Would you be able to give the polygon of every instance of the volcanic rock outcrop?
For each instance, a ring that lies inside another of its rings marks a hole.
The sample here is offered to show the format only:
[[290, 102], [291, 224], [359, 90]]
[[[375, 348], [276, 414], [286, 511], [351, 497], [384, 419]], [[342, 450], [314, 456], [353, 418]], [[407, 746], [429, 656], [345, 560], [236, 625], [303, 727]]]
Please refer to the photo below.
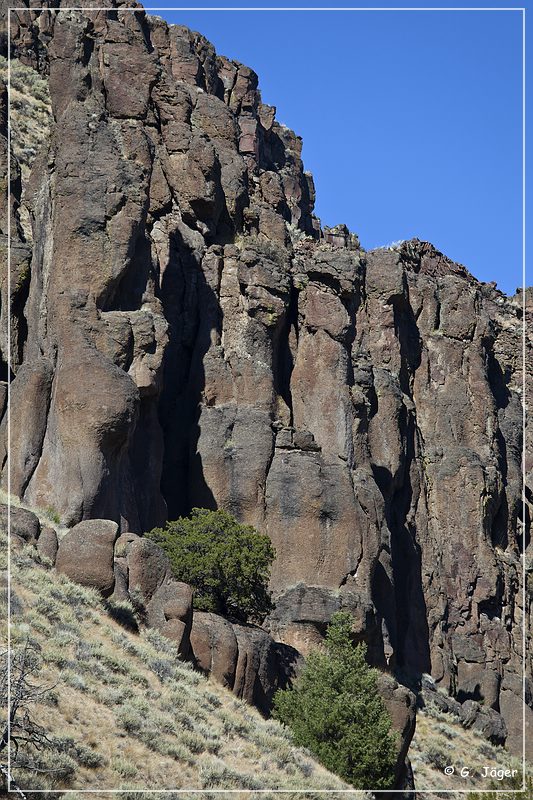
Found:
[[73, 527], [60, 541], [55, 560], [55, 567], [57, 571], [64, 574], [77, 583], [95, 588], [105, 597], [109, 596], [113, 591], [115, 582], [114, 571], [114, 544], [118, 534], [118, 527], [116, 523], [108, 520], [94, 520], [82, 521]]
[[[11, 275], [2, 279], [2, 412], [6, 380], [11, 382], [11, 488], [30, 505], [54, 507], [67, 527], [97, 517], [116, 521], [122, 533], [140, 533], [198, 507], [222, 507], [271, 536], [277, 553], [271, 581], [277, 607], [268, 623], [272, 636], [304, 653], [321, 638], [333, 611], [348, 608], [375, 664], [413, 676], [428, 673], [459, 702], [478, 701], [504, 716], [510, 748], [521, 751], [523, 624], [529, 629], [532, 578], [522, 595], [533, 496], [529, 488], [522, 504], [522, 418], [525, 391], [531, 392], [531, 296], [510, 298], [476, 279], [429, 244], [415, 240], [367, 253], [344, 226], [322, 231], [313, 213], [314, 184], [301, 163], [301, 139], [275, 120], [275, 109], [262, 103], [254, 71], [218, 55], [204, 37], [130, 7], [106, 11], [34, 10], [11, 12], [11, 55], [48, 78], [53, 122], [26, 183], [14, 163], [11, 173]], [[209, 636], [192, 627], [200, 661], [211, 657]], [[531, 660], [526, 654], [528, 726], [531, 720]], [[531, 488], [533, 448], [528, 440], [525, 469]], [[526, 321], [526, 372], [524, 376], [521, 336]], [[234, 677], [246, 684], [245, 667], [236, 662]], [[3, 198], [1, 226], [5, 245], [7, 207]], [[5, 113], [0, 161], [6, 166]], [[11, 324], [10, 372], [7, 365], [7, 325]]]

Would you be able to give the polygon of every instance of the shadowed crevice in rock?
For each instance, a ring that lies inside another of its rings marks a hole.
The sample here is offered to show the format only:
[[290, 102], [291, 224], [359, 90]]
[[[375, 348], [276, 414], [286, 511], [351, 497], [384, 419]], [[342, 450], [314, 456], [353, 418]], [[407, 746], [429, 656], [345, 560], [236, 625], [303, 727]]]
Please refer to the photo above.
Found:
[[[416, 539], [416, 530], [406, 521], [412, 500], [412, 490], [409, 476], [412, 468], [416, 469], [412, 446], [414, 425], [412, 419], [407, 432], [407, 449], [405, 470], [406, 482], [397, 488], [389, 499], [385, 499], [385, 512], [390, 533], [390, 575], [381, 562], [377, 565], [372, 584], [372, 595], [378, 614], [385, 621], [391, 667], [415, 676], [431, 672], [431, 659], [428, 644], [430, 638], [427, 622], [427, 612], [422, 584], [420, 547]], [[383, 468], [374, 468], [378, 485], [385, 493], [392, 484], [392, 476]]]
[[[428, 644], [429, 634], [421, 571], [421, 556], [415, 523], [411, 519], [415, 493], [420, 494], [419, 448], [414, 443], [420, 441], [416, 420], [416, 411], [412, 396], [414, 376], [421, 363], [422, 342], [419, 329], [409, 297], [409, 288], [404, 274], [397, 283], [394, 291], [387, 294], [387, 303], [392, 307], [392, 324], [397, 342], [399, 363], [396, 369], [396, 379], [387, 378], [386, 382], [396, 394], [396, 412], [400, 447], [394, 473], [385, 467], [372, 463], [373, 473], [384, 499], [386, 520], [390, 535], [389, 555], [390, 567], [378, 564], [373, 583], [373, 598], [377, 609], [384, 621], [391, 667], [401, 670], [406, 670], [413, 675], [431, 672], [431, 658]], [[375, 403], [370, 410], [370, 420], [379, 412], [379, 400], [374, 393]]]
[[[414, 413], [405, 412], [405, 459], [403, 485], [395, 491], [388, 508], [389, 525], [392, 533], [391, 540], [391, 551], [396, 601], [397, 625], [397, 645], [395, 649], [395, 663], [417, 675], [424, 673], [431, 673], [431, 658], [429, 645], [430, 635], [427, 618], [427, 610], [423, 587], [421, 549], [417, 536], [416, 522], [412, 520], [410, 513], [413, 503], [413, 481], [416, 486], [415, 491], [420, 492], [420, 470], [417, 458], [417, 444], [419, 438]], [[419, 356], [415, 355], [414, 369], [419, 365]]]
[[498, 409], [505, 409], [510, 402], [511, 396], [508, 385], [512, 377], [511, 369], [507, 368], [504, 372], [494, 353], [494, 337], [492, 336], [486, 339], [484, 343], [487, 356], [487, 375], [495, 402]]
[[420, 333], [408, 295], [408, 289], [406, 286], [406, 292], [399, 297], [392, 300], [394, 312], [394, 322], [400, 348], [401, 366], [399, 376], [402, 390], [412, 401], [412, 384], [416, 370], [420, 367], [422, 348], [422, 342]]
[[[0, 362], [0, 381], [3, 383], [8, 383], [14, 377], [12, 372], [9, 368], [7, 361], [2, 359]], [[2, 416], [5, 408], [2, 408]]]
[[167, 506], [169, 520], [188, 515], [193, 507], [217, 508], [216, 502], [204, 478], [200, 456], [196, 450], [200, 434], [199, 413], [205, 382], [203, 359], [210, 346], [212, 329], [220, 332], [221, 312], [217, 296], [207, 282], [201, 264], [201, 256], [185, 244], [179, 232], [175, 231], [171, 241], [170, 257], [161, 284], [160, 294], [166, 319], [169, 324], [168, 333], [169, 341], [165, 356], [164, 371], [165, 379], [159, 409], [164, 445], [161, 485]]
[[[131, 257], [128, 253], [128, 265], [115, 285], [111, 285], [106, 288], [106, 296], [99, 299], [98, 305], [103, 312], [116, 311], [124, 312], [140, 310], [145, 292], [153, 271], [153, 264], [151, 256], [151, 244], [149, 238], [141, 228], [132, 238], [131, 251]], [[119, 206], [117, 213], [121, 210]]]
[[295, 354], [297, 350], [299, 334], [298, 325], [298, 289], [291, 283], [287, 309], [280, 322], [273, 331], [272, 338], [273, 364], [274, 390], [283, 400], [289, 413], [288, 418], [284, 421], [289, 425], [293, 425], [293, 405], [291, 391], [291, 376], [294, 368]]
[[[29, 262], [30, 258], [29, 247], [24, 247], [21, 253], [23, 260], [19, 267], [19, 273], [22, 273], [19, 277], [12, 293], [11, 306], [11, 315], [17, 322], [12, 332], [13, 339], [12, 344], [12, 362], [16, 365], [21, 364], [24, 358], [24, 350], [28, 337], [28, 323], [24, 311], [29, 294], [30, 282]], [[8, 380], [7, 363], [2, 367], [4, 376], [3, 380]], [[11, 378], [15, 376], [12, 373]]]

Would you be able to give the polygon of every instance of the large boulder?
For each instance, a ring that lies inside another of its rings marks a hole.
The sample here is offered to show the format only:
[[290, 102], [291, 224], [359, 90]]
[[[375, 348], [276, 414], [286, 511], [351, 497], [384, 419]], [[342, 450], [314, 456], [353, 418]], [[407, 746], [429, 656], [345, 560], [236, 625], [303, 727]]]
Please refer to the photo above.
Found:
[[[275, 691], [279, 688], [285, 688], [295, 676], [303, 658], [294, 648], [276, 641], [263, 629], [253, 625], [234, 624], [214, 613], [194, 611], [190, 633], [190, 655], [196, 666], [234, 692], [239, 697], [254, 705], [266, 715], [270, 712]], [[154, 597], [154, 602], [160, 594], [172, 584], [165, 584]], [[169, 619], [166, 626], [175, 625], [175, 619]], [[165, 629], [152, 620], [165, 634]], [[186, 596], [182, 588], [180, 597]]]
[[485, 708], [475, 701], [467, 700], [462, 704], [460, 717], [464, 727], [476, 730], [485, 738], [493, 744], [503, 746], [505, 743], [508, 733], [505, 721], [501, 714], [490, 708]]
[[352, 616], [352, 631], [357, 640], [365, 640], [368, 646], [369, 655], [380, 666], [384, 666], [380, 648], [381, 637], [376, 629], [373, 607], [365, 596], [365, 592], [348, 583], [339, 589], [329, 589], [318, 586], [308, 586], [300, 583], [275, 598], [275, 607], [268, 619], [269, 632], [274, 639], [294, 648], [305, 657], [313, 650], [321, 646], [329, 622], [333, 614], [342, 609], [350, 612]]
[[[18, 539], [31, 544], [35, 544], [39, 538], [41, 527], [38, 517], [32, 512], [26, 509], [11, 505], [10, 510], [10, 520], [9, 533], [11, 537], [18, 537]], [[7, 532], [8, 526], [8, 506], [4, 504], [0, 504], [0, 526]]]
[[171, 575], [170, 561], [164, 551], [150, 539], [144, 538], [139, 538], [127, 544], [128, 582], [129, 593], [138, 592], [146, 602], [153, 597], [157, 590]]
[[229, 689], [233, 688], [235, 679], [238, 656], [238, 648], [237, 639], [232, 624], [221, 616], [208, 612], [197, 612], [193, 616], [190, 640], [193, 659], [197, 667], [214, 678]]
[[146, 621], [149, 626], [156, 628], [164, 635], [176, 643], [180, 654], [183, 658], [188, 658], [190, 650], [190, 636], [193, 618], [192, 602], [193, 598], [193, 590], [188, 584], [169, 579], [156, 590], [146, 608]]
[[129, 600], [128, 583], [128, 571], [127, 560], [124, 558], [115, 558], [113, 567], [115, 580], [112, 600], [120, 602]]
[[397, 787], [401, 783], [406, 771], [406, 759], [409, 747], [415, 731], [416, 721], [416, 697], [408, 688], [398, 683], [392, 676], [385, 673], [380, 673], [378, 681], [378, 688], [390, 715], [393, 729], [398, 735], [398, 744], [395, 774]]
[[321, 587], [310, 587], [300, 583], [276, 598], [275, 607], [268, 619], [270, 633], [276, 639], [287, 643], [294, 647], [305, 656], [313, 649], [321, 645], [331, 615], [341, 609], [341, 601], [338, 592]]
[[37, 544], [37, 549], [40, 555], [45, 558], [53, 564], [55, 564], [58, 548], [58, 538], [55, 529], [50, 527], [44, 527], [41, 532]]
[[525, 686], [525, 705], [523, 701], [523, 676], [519, 673], [510, 673], [504, 678], [500, 698], [500, 711], [505, 720], [508, 733], [506, 745], [510, 752], [519, 756], [521, 752], [524, 738], [523, 718], [525, 714], [525, 736], [526, 758], [529, 762], [533, 760], [533, 698], [532, 683], [529, 677], [526, 677]]
[[258, 708], [264, 713], [270, 713], [274, 694], [278, 688], [285, 688], [291, 678], [295, 675], [300, 656], [294, 648], [275, 641], [265, 630], [252, 625], [240, 625], [234, 624], [233, 629], [237, 640], [238, 652], [233, 692]]
[[114, 586], [113, 554], [115, 541], [118, 535], [118, 524], [110, 520], [95, 519], [81, 522], [74, 526], [61, 540], [59, 544], [56, 561], [56, 567], [57, 571], [66, 575], [72, 580], [82, 585], [96, 588], [105, 598], [112, 594]]

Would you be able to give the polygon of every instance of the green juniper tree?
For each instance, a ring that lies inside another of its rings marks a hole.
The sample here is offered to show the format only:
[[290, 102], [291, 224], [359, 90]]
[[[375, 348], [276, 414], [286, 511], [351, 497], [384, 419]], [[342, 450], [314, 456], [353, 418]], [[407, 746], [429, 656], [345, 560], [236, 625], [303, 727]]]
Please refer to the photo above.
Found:
[[275, 554], [269, 537], [260, 533], [250, 526], [238, 523], [234, 517], [224, 510], [212, 510], [193, 508], [190, 518], [181, 518], [167, 523], [166, 527], [154, 529], [146, 535], [165, 550], [170, 559], [173, 573], [177, 579], [188, 583], [195, 588], [194, 606], [199, 610], [216, 612], [243, 621], [261, 622], [273, 607], [268, 589], [270, 570]]
[[274, 699], [274, 716], [291, 729], [296, 743], [309, 749], [326, 768], [338, 775], [356, 788], [365, 789], [389, 789], [393, 784], [397, 751], [395, 735], [391, 732], [391, 719], [377, 688], [377, 671], [369, 666], [365, 661], [366, 647], [363, 643], [354, 647], [351, 634], [352, 620], [350, 613], [338, 612], [332, 616], [325, 640], [325, 651], [315, 651], [310, 654], [301, 673], [293, 688], [277, 692]]

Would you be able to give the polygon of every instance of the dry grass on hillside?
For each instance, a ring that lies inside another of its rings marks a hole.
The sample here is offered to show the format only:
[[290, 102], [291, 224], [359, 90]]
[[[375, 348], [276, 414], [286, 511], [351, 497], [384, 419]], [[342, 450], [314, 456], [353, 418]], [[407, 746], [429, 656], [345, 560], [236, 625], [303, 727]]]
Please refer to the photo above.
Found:
[[[14, 58], [11, 59], [10, 82], [11, 95], [10, 108], [11, 141], [14, 154], [20, 164], [24, 181], [27, 179], [32, 165], [41, 146], [49, 131], [51, 123], [51, 112], [50, 99], [47, 82], [39, 73]], [[0, 55], [0, 76], [7, 84], [8, 70], [7, 60]]]
[[23, 508], [29, 510], [37, 516], [40, 522], [42, 527], [49, 527], [54, 529], [60, 539], [69, 529], [62, 526], [58, 512], [51, 506], [44, 508], [31, 507], [24, 503], [15, 495], [10, 495], [4, 490], [0, 488], [0, 504], [7, 505], [8, 503], [13, 507]]
[[[323, 769], [304, 751], [293, 746], [288, 732], [278, 722], [265, 720], [256, 710], [179, 660], [173, 644], [152, 630], [136, 635], [115, 620], [129, 621], [134, 611], [125, 604], [106, 605], [94, 591], [76, 585], [38, 561], [35, 550], [27, 546], [12, 555], [12, 644], [20, 649], [28, 639], [37, 646], [42, 666], [35, 681], [50, 689], [32, 709], [33, 715], [57, 744], [53, 751], [26, 752], [35, 765], [56, 770], [52, 776], [14, 769], [14, 777], [23, 788], [32, 789], [157, 789], [237, 789], [249, 792], [258, 789], [310, 789], [334, 789], [347, 788], [343, 782]], [[125, 791], [119, 796], [139, 800], [143, 795], [130, 795]]]
[[[451, 714], [444, 713], [429, 704], [418, 712], [416, 732], [409, 753], [414, 773], [417, 790], [421, 792], [419, 800], [435, 800], [439, 797], [450, 798], [448, 794], [423, 794], [436, 789], [451, 790], [462, 790], [469, 789], [480, 791], [494, 788], [501, 789], [516, 789], [517, 779], [522, 775], [522, 762], [511, 756], [504, 748], [492, 745], [476, 730], [465, 730], [458, 720]], [[490, 769], [517, 769], [517, 776], [500, 780], [491, 776], [483, 777], [483, 767]], [[516, 800], [533, 800], [533, 797], [510, 794], [509, 798]], [[455, 770], [453, 775], [447, 775], [444, 770], [451, 765]], [[460, 773], [462, 768], [468, 769], [471, 774], [462, 778]], [[504, 796], [497, 795], [502, 800]]]

